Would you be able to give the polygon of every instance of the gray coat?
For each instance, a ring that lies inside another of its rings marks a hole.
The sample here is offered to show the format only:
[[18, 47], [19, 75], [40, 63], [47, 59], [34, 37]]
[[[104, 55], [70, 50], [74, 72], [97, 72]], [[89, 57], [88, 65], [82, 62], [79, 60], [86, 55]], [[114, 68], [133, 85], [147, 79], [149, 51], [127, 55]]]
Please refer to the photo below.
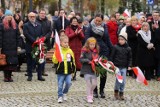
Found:
[[92, 61], [92, 54], [97, 54], [95, 52], [91, 52], [90, 50], [90, 52], [86, 51], [82, 51], [80, 59], [81, 64], [82, 62], [82, 67], [80, 73], [82, 75], [88, 74], [95, 75], [94, 71], [92, 69], [91, 64], [88, 63], [91, 61]]

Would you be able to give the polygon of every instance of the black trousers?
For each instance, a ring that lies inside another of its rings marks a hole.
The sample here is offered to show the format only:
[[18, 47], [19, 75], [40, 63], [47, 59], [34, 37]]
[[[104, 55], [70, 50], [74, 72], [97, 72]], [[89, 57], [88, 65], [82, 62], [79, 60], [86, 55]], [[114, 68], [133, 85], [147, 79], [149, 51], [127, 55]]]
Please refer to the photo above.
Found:
[[[106, 75], [100, 77], [100, 85], [99, 90], [100, 88], [100, 93], [104, 92], [104, 90], [106, 82], [107, 76], [107, 72]], [[98, 93], [98, 89], [96, 85], [96, 88], [94, 90], [95, 93]]]
[[142, 71], [144, 75], [147, 80], [151, 80], [153, 67], [144, 67], [140, 66], [140, 68]]
[[4, 78], [11, 78], [12, 72], [11, 70], [5, 70], [4, 73]]

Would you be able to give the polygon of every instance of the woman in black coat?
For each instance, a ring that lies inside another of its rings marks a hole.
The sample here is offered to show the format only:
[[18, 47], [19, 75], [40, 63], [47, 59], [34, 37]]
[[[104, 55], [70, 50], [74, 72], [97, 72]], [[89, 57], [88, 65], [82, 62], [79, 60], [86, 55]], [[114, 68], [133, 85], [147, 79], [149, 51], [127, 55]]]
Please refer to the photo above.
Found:
[[[104, 56], [109, 57], [110, 51], [111, 53], [112, 44], [109, 37], [106, 25], [103, 22], [103, 15], [99, 14], [97, 14], [93, 20], [91, 22], [85, 33], [85, 40], [86, 40], [90, 37], [95, 37], [97, 41], [99, 46], [100, 46], [100, 51], [99, 55], [102, 56]], [[104, 77], [100, 77], [100, 92], [101, 98], [105, 98], [104, 90], [106, 81], [106, 77], [108, 76], [102, 76]], [[98, 97], [98, 93], [97, 90], [98, 92], [97, 86], [94, 91], [94, 97], [96, 98]]]
[[8, 13], [9, 14], [5, 14], [5, 17], [3, 21], [3, 24], [0, 25], [0, 33], [1, 31], [0, 39], [1, 37], [0, 44], [0, 51], [1, 53], [6, 55], [6, 56], [7, 66], [6, 64], [3, 68], [4, 74], [4, 81], [7, 82], [13, 82], [13, 79], [11, 77], [12, 71], [16, 70], [16, 69], [18, 62], [18, 58], [17, 54], [18, 44], [19, 38], [18, 31], [15, 20], [14, 19], [11, 15], [12, 15], [9, 9], [8, 11], [7, 9]]
[[142, 25], [142, 30], [138, 31], [138, 46], [137, 51], [136, 62], [137, 64], [140, 68], [144, 74], [147, 80], [151, 80], [151, 74], [152, 68], [154, 65], [154, 53], [155, 47], [154, 49], [153, 39], [151, 35], [151, 31], [149, 29], [149, 24], [146, 22], [145, 21]]
[[[136, 16], [132, 16], [131, 21], [131, 25], [126, 28], [126, 32], [128, 36], [128, 44], [130, 48], [131, 46], [132, 54], [132, 63], [133, 67], [137, 66], [136, 61], [137, 50], [138, 42], [137, 37], [137, 33], [141, 28], [142, 27], [138, 24], [138, 20]], [[134, 76], [133, 71], [129, 71], [129, 76]]]

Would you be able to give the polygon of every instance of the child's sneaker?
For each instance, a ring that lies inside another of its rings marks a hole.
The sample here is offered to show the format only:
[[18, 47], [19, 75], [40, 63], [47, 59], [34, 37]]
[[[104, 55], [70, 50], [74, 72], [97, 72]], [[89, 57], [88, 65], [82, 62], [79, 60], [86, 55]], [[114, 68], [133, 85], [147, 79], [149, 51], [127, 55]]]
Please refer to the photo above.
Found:
[[67, 101], [67, 94], [63, 94], [63, 100], [66, 101]]
[[63, 102], [63, 98], [61, 97], [58, 98], [58, 103], [62, 103]]
[[92, 100], [91, 96], [88, 96], [87, 99], [88, 104], [89, 103], [93, 103], [93, 98]]

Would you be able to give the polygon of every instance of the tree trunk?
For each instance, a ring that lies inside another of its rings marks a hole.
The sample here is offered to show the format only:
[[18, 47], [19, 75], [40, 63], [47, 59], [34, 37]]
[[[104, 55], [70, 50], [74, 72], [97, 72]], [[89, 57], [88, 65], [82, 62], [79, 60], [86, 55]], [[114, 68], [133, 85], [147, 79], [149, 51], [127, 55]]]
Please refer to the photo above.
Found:
[[42, 0], [39, 0], [39, 7], [40, 9], [45, 7], [44, 6], [42, 3]]
[[1, 7], [5, 9], [5, 0], [1, 0]]
[[101, 13], [104, 14], [104, 9], [105, 5], [104, 0], [101, 0]]

